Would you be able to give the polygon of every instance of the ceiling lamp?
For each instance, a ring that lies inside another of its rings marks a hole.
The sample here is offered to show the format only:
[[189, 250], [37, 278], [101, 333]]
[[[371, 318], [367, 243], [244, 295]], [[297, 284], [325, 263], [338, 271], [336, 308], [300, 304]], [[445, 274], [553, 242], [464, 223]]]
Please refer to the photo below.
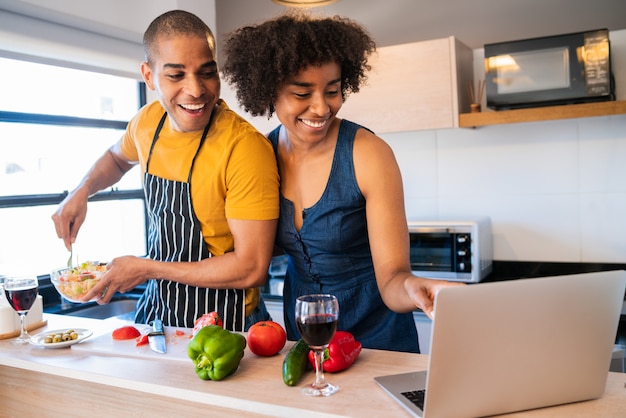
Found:
[[275, 3], [284, 6], [288, 7], [305, 8], [309, 8], [326, 6], [334, 3], [339, 0], [271, 0]]

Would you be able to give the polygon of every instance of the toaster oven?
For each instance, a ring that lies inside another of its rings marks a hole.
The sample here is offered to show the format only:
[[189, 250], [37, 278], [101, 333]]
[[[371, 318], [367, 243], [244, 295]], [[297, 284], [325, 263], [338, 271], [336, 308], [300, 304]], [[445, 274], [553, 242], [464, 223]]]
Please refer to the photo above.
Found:
[[421, 277], [471, 283], [481, 282], [493, 269], [492, 263], [493, 249], [490, 219], [485, 217], [476, 219], [463, 221], [408, 221], [410, 244], [410, 260], [412, 273]]

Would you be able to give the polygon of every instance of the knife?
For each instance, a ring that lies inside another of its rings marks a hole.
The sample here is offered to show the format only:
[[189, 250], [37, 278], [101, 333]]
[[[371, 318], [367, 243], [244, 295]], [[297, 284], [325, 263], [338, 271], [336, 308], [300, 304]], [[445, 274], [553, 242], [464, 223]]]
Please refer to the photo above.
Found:
[[155, 352], [160, 353], [166, 353], [167, 351], [166, 347], [165, 334], [162, 321], [160, 319], [156, 319], [152, 321], [153, 331], [148, 334], [148, 339], [150, 348]]

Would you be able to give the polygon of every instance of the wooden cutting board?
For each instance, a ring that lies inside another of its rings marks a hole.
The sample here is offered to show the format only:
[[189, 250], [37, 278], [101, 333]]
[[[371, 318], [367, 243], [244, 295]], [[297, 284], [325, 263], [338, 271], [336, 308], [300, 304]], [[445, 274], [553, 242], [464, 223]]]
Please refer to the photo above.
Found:
[[[163, 354], [153, 352], [147, 344], [137, 347], [135, 339], [125, 340], [114, 340], [111, 335], [112, 331], [121, 325], [118, 323], [113, 323], [110, 332], [101, 333], [93, 336], [77, 344], [71, 346], [72, 350], [97, 354], [100, 355], [106, 355], [139, 358], [190, 362], [187, 353], [187, 346], [192, 334], [192, 329], [186, 328], [165, 327], [167, 353]], [[150, 326], [138, 324], [133, 324], [140, 332], [145, 333], [150, 332]], [[185, 334], [182, 335], [176, 335], [177, 330]]]

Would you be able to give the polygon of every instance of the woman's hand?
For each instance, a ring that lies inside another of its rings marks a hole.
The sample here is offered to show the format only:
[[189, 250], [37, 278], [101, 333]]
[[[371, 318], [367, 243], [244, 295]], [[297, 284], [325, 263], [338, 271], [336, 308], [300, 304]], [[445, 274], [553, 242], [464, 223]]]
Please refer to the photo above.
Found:
[[436, 280], [413, 276], [411, 276], [404, 281], [404, 287], [409, 298], [413, 302], [417, 308], [421, 309], [429, 318], [434, 319], [434, 302], [436, 294], [444, 287], [455, 286], [464, 286], [464, 283], [444, 281], [445, 280]]

